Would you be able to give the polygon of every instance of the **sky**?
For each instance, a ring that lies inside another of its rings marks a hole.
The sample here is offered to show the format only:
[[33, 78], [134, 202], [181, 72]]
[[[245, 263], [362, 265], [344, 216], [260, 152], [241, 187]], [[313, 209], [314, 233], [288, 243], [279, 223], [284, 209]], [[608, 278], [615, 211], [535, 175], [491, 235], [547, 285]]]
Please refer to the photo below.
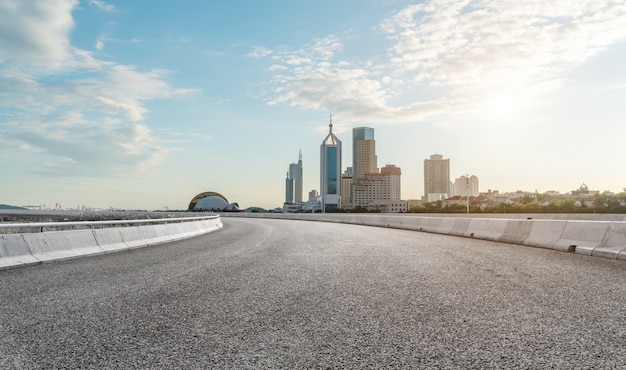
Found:
[[450, 159], [451, 179], [467, 174], [478, 176], [481, 190], [570, 192], [584, 183], [592, 190], [622, 192], [626, 185], [626, 3], [622, 0], [430, 0], [204, 1], [0, 0], [0, 204], [75, 207], [138, 209], [185, 209], [195, 194], [214, 190], [242, 207], [279, 208], [284, 201], [286, 171], [302, 150], [305, 194], [319, 187], [320, 145], [327, 134], [331, 114], [334, 132], [343, 142], [343, 170], [352, 164], [351, 128], [374, 127], [379, 168], [391, 163], [402, 169], [402, 199], [419, 199], [423, 194], [423, 161], [436, 153]]

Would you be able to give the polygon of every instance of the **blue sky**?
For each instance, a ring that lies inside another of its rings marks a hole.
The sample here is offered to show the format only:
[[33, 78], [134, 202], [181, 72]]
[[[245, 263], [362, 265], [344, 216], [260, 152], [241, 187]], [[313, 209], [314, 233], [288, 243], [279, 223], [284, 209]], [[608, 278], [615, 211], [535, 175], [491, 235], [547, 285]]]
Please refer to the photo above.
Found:
[[0, 0], [0, 203], [16, 205], [52, 205], [155, 209], [184, 209], [193, 196], [204, 191], [218, 191], [242, 207], [257, 206], [271, 208], [283, 205], [285, 172], [303, 150], [305, 192], [319, 188], [319, 145], [327, 133], [329, 114], [333, 115], [334, 131], [344, 143], [343, 168], [351, 165], [351, 128], [362, 126], [375, 127], [379, 165], [394, 164], [402, 168], [402, 198], [417, 199], [423, 195], [423, 160], [436, 152], [450, 159], [452, 179], [467, 173], [479, 176], [481, 190], [572, 191], [584, 182], [593, 190], [621, 192], [626, 185], [626, 4], [622, 1], [596, 0], [582, 1], [408, 1], [404, 0], [280, 1], [149, 1]]

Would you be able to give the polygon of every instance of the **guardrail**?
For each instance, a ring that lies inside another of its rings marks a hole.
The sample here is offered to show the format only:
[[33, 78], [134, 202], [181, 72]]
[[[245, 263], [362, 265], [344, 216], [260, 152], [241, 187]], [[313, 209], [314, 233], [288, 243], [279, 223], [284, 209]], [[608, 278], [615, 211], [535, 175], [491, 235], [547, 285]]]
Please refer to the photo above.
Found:
[[[56, 222], [0, 224], [0, 228], [5, 229], [33, 228], [39, 231], [27, 233], [14, 233], [0, 234], [0, 269], [12, 268], [40, 264], [46, 262], [127, 250], [144, 247], [185, 239], [215, 231], [223, 226], [219, 214], [210, 216], [155, 219]], [[45, 227], [85, 227], [82, 229], [43, 231]], [[128, 225], [123, 227], [102, 227], [106, 225]]]

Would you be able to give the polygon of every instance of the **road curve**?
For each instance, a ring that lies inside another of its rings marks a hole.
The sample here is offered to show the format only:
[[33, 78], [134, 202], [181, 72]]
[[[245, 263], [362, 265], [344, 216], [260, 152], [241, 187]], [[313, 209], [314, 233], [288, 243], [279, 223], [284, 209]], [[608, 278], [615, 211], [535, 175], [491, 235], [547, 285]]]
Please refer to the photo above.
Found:
[[0, 368], [197, 368], [444, 368], [448, 369], [529, 368], [573, 369], [626, 367], [626, 262], [477, 240], [408, 231], [319, 222], [226, 218], [222, 230], [192, 239], [149, 248], [0, 272]]

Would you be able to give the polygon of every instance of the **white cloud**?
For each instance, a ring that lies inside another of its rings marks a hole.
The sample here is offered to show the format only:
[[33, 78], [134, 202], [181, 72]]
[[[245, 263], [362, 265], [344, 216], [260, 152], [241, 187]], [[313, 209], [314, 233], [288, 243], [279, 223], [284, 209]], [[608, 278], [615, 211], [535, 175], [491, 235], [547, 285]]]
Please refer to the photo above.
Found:
[[65, 0], [47, 1], [29, 0], [17, 1], [1, 0], [0, 5], [0, 62], [33, 63], [40, 65], [57, 66], [70, 57], [70, 47], [68, 35], [74, 25], [71, 11], [77, 4], [77, 0]]
[[[372, 50], [372, 58], [363, 60], [336, 59], [347, 48], [337, 36], [331, 35], [296, 50], [256, 48], [253, 56], [270, 58], [273, 64], [269, 71], [274, 72], [275, 95], [269, 99], [269, 104], [287, 104], [305, 109], [320, 109], [334, 112], [351, 121], [412, 122], [434, 115], [452, 114], [484, 107], [485, 102], [497, 101], [497, 95], [503, 95], [512, 100], [521, 100], [532, 95], [549, 93], [562, 86], [571, 70], [614, 43], [626, 37], [626, 3], [608, 0], [549, 1], [475, 0], [454, 1], [435, 0], [420, 4], [407, 6], [378, 27], [387, 34], [390, 43], [386, 50]], [[416, 100], [413, 95], [423, 97]]]
[[156, 165], [171, 149], [160, 146], [149, 126], [142, 124], [127, 124], [109, 119], [94, 121], [88, 119], [78, 112], [71, 112], [61, 116], [41, 116], [40, 121], [20, 122], [5, 128], [3, 135], [7, 140], [0, 150], [0, 155], [19, 151], [30, 161], [32, 172], [37, 174], [69, 176], [123, 176], [128, 173], [148, 170]]
[[[0, 136], [3, 141], [0, 156], [19, 152], [33, 163], [34, 172], [49, 175], [57, 174], [114, 175], [152, 168], [171, 151], [159, 145], [159, 140], [144, 121], [149, 113], [144, 103], [152, 100], [172, 98], [195, 93], [195, 89], [179, 89], [173, 87], [165, 80], [171, 72], [157, 69], [141, 72], [135, 67], [95, 58], [90, 52], [73, 47], [69, 41], [69, 34], [74, 26], [71, 12], [79, 3], [73, 0], [19, 1], [0, 0], [0, 105], [4, 119], [0, 124]], [[90, 4], [103, 11], [113, 11], [113, 7], [101, 1], [91, 1]], [[101, 35], [96, 44], [96, 49], [103, 49], [105, 37]], [[45, 161], [38, 159], [42, 153], [46, 155]]]
[[88, 3], [93, 6], [97, 8], [101, 11], [107, 12], [111, 12], [115, 11], [115, 7], [112, 5], [100, 0], [89, 0]]

